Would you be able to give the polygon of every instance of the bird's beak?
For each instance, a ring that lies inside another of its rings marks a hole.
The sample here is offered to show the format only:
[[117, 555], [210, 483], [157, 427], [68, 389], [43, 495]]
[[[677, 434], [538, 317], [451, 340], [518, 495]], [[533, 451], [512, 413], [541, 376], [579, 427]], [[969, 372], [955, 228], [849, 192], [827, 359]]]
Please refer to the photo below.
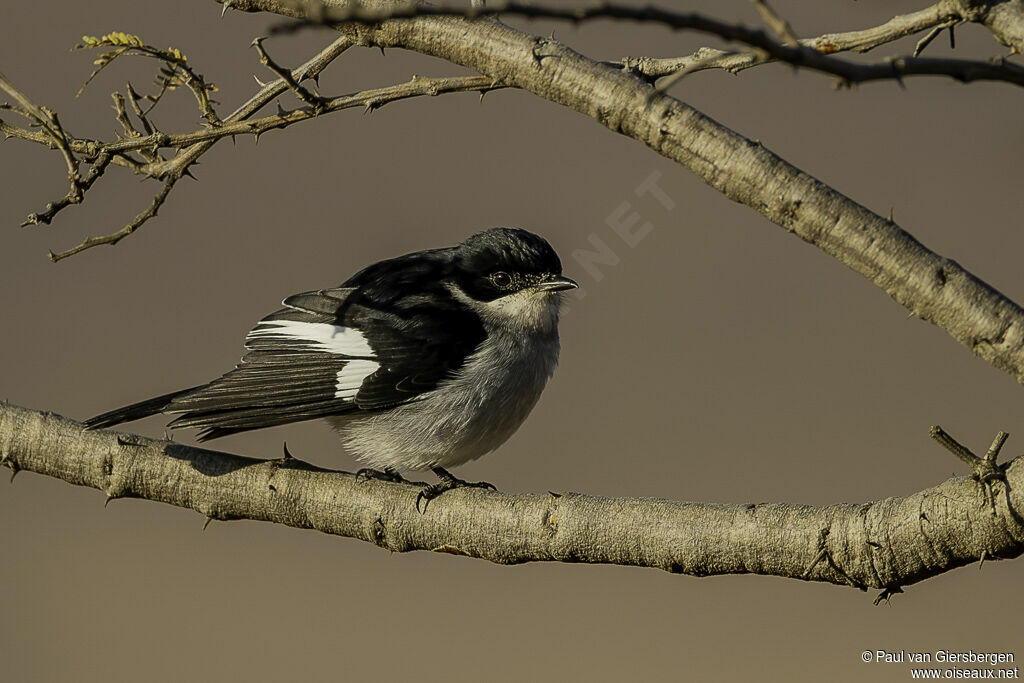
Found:
[[537, 284], [537, 290], [547, 292], [556, 292], [569, 289], [578, 288], [578, 283], [571, 279], [560, 275], [552, 275]]

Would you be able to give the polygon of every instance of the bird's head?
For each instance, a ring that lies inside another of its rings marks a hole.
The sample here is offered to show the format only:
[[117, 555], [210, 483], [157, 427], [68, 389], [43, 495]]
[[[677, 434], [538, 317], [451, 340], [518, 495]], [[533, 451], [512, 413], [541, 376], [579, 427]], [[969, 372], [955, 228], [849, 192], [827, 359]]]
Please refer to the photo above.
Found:
[[562, 275], [561, 261], [547, 241], [537, 235], [521, 229], [509, 228], [492, 228], [469, 237], [454, 249], [454, 276], [450, 285], [453, 295], [478, 313], [487, 324], [496, 327], [517, 327], [533, 331], [553, 331], [557, 324], [560, 292], [578, 287], [576, 282]]

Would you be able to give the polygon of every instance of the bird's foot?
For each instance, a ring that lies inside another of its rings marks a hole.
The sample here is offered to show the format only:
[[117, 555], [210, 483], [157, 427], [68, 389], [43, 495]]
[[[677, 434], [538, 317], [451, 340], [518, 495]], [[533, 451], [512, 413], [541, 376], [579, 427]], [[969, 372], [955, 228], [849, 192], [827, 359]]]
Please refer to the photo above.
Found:
[[386, 481], [396, 483], [412, 483], [407, 480], [396, 470], [389, 468], [382, 470], [377, 470], [369, 468], [363, 468], [354, 473], [357, 480], [364, 478], [372, 480]]
[[[437, 483], [425, 486], [418, 495], [416, 501], [416, 508], [424, 514], [430, 501], [447, 491], [454, 489], [467, 487], [489, 489], [497, 492], [496, 486], [487, 482], [469, 482], [459, 479], [441, 467], [436, 467], [431, 470], [438, 476], [441, 481]], [[421, 511], [420, 507], [420, 501], [424, 503]]]

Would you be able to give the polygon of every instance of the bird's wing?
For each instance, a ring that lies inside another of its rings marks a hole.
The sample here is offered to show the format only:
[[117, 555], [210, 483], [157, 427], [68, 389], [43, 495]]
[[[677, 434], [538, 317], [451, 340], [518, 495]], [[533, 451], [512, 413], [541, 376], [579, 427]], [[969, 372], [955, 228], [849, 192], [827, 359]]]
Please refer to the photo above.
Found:
[[236, 368], [209, 384], [174, 397], [164, 412], [182, 413], [170, 426], [203, 428], [199, 438], [203, 441], [236, 432], [352, 412], [381, 409], [416, 399], [461, 366], [485, 335], [474, 316], [455, 307], [424, 309], [425, 301], [412, 297], [384, 302], [370, 300], [354, 288], [338, 288], [298, 294], [284, 300], [285, 308], [261, 320], [246, 338], [246, 353]]

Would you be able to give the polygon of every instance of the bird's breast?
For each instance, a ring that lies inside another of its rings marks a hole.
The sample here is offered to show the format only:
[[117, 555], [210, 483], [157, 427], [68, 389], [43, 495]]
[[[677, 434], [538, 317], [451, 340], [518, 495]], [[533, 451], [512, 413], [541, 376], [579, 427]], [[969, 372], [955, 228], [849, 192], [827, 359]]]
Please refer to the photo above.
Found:
[[491, 333], [452, 376], [416, 400], [370, 416], [349, 418], [337, 423], [348, 450], [356, 457], [374, 467], [389, 467], [397, 469], [425, 469], [431, 467], [454, 467], [492, 451], [506, 441], [522, 423], [536, 404], [557, 363], [559, 351], [557, 331], [534, 336], [498, 331]]

